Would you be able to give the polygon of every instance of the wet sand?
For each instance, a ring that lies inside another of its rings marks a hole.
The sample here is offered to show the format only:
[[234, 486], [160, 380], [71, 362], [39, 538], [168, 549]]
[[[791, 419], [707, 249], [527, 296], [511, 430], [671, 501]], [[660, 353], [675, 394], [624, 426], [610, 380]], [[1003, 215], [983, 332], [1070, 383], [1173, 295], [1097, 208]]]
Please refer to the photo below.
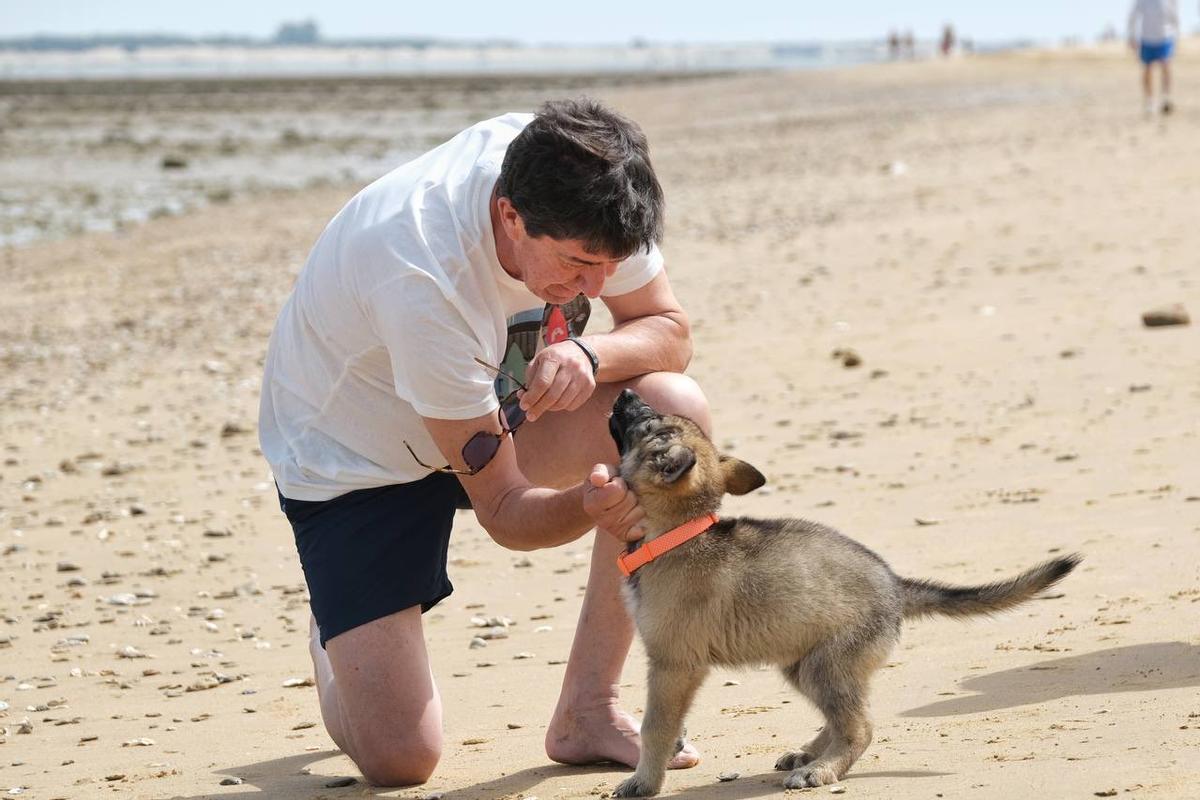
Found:
[[[1080, 551], [1087, 560], [1053, 595], [993, 620], [913, 622], [874, 685], [875, 742], [842, 785], [854, 798], [1187, 797], [1200, 777], [1200, 474], [1196, 457], [1200, 354], [1195, 325], [1146, 328], [1142, 312], [1175, 302], [1200, 313], [1196, 226], [1200, 67], [1187, 48], [1178, 66], [1177, 115], [1144, 120], [1133, 63], [1116, 51], [1059, 53], [611, 88], [597, 94], [644, 123], [669, 200], [667, 267], [696, 328], [692, 372], [710, 395], [719, 443], [765, 472], [769, 486], [728, 503], [725, 514], [800, 515], [831, 523], [884, 555], [901, 574], [963, 583], [989, 581], [1057, 553]], [[444, 759], [426, 787], [371, 790], [324, 734], [310, 678], [304, 581], [253, 432], [261, 361], [272, 320], [315, 235], [357, 186], [340, 184], [245, 198], [125, 229], [0, 251], [0, 433], [0, 613], [0, 788], [51, 798], [600, 797], [627, 773], [613, 765], [573, 768], [548, 763], [542, 745], [586, 581], [589, 541], [527, 555], [501, 550], [464, 514], [450, 546], [455, 594], [425, 617], [432, 660], [446, 710]], [[667, 778], [667, 794], [728, 800], [779, 794], [775, 757], [811, 736], [819, 717], [770, 670], [714, 674], [701, 692], [687, 725], [704, 762]], [[644, 657], [636, 644], [621, 687], [629, 710], [643, 706]], [[508, 637], [470, 650], [474, 616], [511, 618]]]

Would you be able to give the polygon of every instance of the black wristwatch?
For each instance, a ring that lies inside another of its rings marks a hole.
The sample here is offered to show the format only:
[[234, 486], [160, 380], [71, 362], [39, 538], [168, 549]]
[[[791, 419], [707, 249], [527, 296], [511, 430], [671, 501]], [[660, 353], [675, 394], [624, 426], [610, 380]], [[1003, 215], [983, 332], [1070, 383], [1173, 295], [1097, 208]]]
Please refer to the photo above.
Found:
[[582, 350], [589, 360], [592, 368], [593, 376], [597, 375], [600, 364], [598, 356], [592, 347], [576, 336], [570, 335], [567, 340], [574, 343]]

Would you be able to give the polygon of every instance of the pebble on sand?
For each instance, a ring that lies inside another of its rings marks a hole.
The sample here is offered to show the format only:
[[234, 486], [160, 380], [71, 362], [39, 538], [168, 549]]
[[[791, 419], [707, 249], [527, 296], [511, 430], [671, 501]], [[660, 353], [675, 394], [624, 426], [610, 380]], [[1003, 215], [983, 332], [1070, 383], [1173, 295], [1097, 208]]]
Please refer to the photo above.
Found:
[[1178, 303], [1145, 311], [1142, 315], [1143, 324], [1147, 327], [1160, 327], [1190, 324], [1190, 316], [1183, 305]]

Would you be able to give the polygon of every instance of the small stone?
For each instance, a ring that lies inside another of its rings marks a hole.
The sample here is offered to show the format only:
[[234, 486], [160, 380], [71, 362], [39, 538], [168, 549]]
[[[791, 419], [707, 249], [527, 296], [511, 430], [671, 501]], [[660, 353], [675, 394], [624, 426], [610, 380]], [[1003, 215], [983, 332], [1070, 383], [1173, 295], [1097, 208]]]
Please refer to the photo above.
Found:
[[223, 426], [220, 433], [221, 438], [228, 438], [239, 435], [251, 433], [250, 429], [236, 422], [226, 422]]
[[846, 787], [840, 784], [830, 785], [829, 789], [830, 793], [835, 794], [841, 794], [846, 792]]
[[723, 782], [730, 782], [740, 778], [740, 772], [722, 772], [717, 777], [718, 781]]
[[303, 678], [291, 678], [286, 680], [282, 683], [282, 687], [286, 688], [307, 687], [315, 685], [313, 678], [309, 677]]
[[730, 679], [725, 681], [723, 685], [727, 687], [732, 686], [736, 686], [740, 685], [740, 682], [735, 680]]
[[857, 352], [849, 348], [838, 348], [831, 352], [831, 357], [841, 361], [842, 365], [847, 368], [854, 368], [862, 365], [862, 358]]
[[913, 520], [919, 526], [932, 526], [940, 524], [941, 520], [937, 518], [927, 517], [918, 517]]
[[228, 786], [241, 785], [244, 783], [243, 779], [238, 777], [227, 777], [220, 780], [220, 785], [224, 786]]
[[114, 774], [106, 775], [105, 780], [110, 782], [115, 781], [122, 780], [127, 776], [123, 773], [118, 773]]
[[1114, 787], [1106, 790], [1095, 791], [1093, 794], [1098, 797], [1112, 797], [1117, 795], [1117, 791]]
[[353, 777], [345, 777], [335, 778], [324, 783], [324, 788], [339, 788], [351, 786], [357, 783], [357, 779]]
[[56, 572], [72, 572], [79, 571], [81, 568], [75, 563], [68, 561], [59, 561], [56, 566]]
[[142, 746], [152, 746], [156, 744], [155, 740], [145, 737], [137, 738], [125, 741], [122, 745], [123, 747]]
[[507, 723], [507, 728], [510, 730], [517, 730], [522, 728], [523, 726], [519, 724], [515, 723]]
[[1178, 303], [1145, 311], [1142, 315], [1143, 324], [1147, 327], [1160, 327], [1190, 324], [1190, 316], [1183, 305]]
[[316, 723], [312, 722], [302, 722], [292, 727], [292, 730], [302, 730], [311, 728], [315, 727]]
[[471, 640], [469, 644], [469, 649], [477, 649], [482, 648], [487, 646], [487, 641], [482, 638], [478, 636], [474, 636]]

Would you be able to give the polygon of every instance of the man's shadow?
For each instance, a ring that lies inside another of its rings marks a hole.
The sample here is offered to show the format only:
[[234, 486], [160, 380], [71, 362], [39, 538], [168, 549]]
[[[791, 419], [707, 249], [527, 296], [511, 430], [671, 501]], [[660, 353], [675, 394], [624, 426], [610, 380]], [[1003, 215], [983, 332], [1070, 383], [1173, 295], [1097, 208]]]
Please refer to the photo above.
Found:
[[977, 694], [944, 700], [900, 712], [903, 717], [933, 717], [985, 712], [1022, 705], [1036, 704], [1069, 696], [1191, 687], [1200, 686], [1200, 646], [1179, 642], [1159, 642], [1115, 648], [1045, 661], [1022, 667], [970, 677], [962, 682], [962, 687]]

